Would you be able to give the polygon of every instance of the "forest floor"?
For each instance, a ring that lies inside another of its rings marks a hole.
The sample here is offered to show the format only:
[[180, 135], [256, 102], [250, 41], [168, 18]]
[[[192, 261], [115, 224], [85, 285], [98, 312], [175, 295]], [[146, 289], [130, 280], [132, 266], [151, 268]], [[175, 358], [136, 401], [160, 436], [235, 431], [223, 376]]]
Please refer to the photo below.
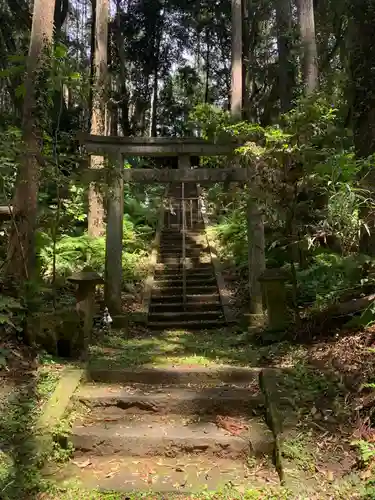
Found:
[[[365, 487], [373, 477], [375, 431], [372, 427], [371, 417], [375, 402], [371, 391], [362, 386], [375, 380], [374, 345], [375, 328], [371, 327], [359, 332], [346, 332], [333, 338], [322, 339], [306, 345], [289, 342], [281, 342], [266, 346], [256, 345], [240, 328], [211, 332], [167, 332], [156, 334], [135, 326], [132, 330], [106, 333], [98, 332], [91, 354], [91, 366], [116, 368], [143, 366], [182, 365], [186, 367], [229, 365], [261, 367], [277, 367], [284, 371], [282, 390], [287, 394], [289, 404], [297, 418], [294, 432], [286, 437], [284, 445], [284, 458], [295, 471], [299, 481], [313, 484], [308, 497], [277, 489], [271, 484], [264, 489], [255, 490], [240, 498], [375, 498]], [[40, 486], [34, 470], [30, 468], [31, 476], [25, 473], [22, 482], [14, 471], [16, 461], [23, 463], [28, 453], [21, 448], [25, 437], [31, 434], [35, 417], [41, 410], [43, 403], [54, 388], [56, 380], [65, 363], [47, 356], [37, 355], [17, 342], [9, 340], [0, 345], [2, 356], [6, 355], [6, 362], [0, 366], [0, 498], [19, 498], [24, 484], [33, 485], [35, 494], [26, 498], [51, 499], [90, 498], [121, 500], [127, 497], [100, 494], [87, 497], [87, 493], [72, 489], [55, 494], [49, 490], [37, 493]], [[233, 494], [219, 493], [216, 498], [233, 500]], [[8, 492], [14, 491], [14, 497], [4, 495]], [[355, 440], [362, 444], [353, 447]], [[19, 480], [21, 484], [8, 484]], [[206, 498], [202, 495], [194, 498]]]

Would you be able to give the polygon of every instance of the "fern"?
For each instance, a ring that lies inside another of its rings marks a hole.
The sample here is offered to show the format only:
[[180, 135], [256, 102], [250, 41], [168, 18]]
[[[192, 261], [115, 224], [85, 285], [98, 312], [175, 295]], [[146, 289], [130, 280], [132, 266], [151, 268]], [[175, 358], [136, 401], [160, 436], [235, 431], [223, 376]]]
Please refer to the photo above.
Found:
[[362, 466], [365, 467], [374, 459], [375, 459], [375, 443], [371, 443], [364, 440], [359, 440], [352, 442], [352, 445], [355, 446], [358, 450]]

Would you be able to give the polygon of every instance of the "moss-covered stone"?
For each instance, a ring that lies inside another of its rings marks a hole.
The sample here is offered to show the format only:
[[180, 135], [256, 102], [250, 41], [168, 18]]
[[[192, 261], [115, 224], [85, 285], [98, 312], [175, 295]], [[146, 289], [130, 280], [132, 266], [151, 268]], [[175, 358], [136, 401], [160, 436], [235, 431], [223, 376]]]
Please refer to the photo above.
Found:
[[35, 314], [29, 316], [27, 320], [27, 334], [29, 341], [41, 346], [49, 353], [53, 355], [58, 355], [66, 357], [76, 357], [81, 353], [83, 346], [83, 323], [82, 319], [75, 310], [67, 309], [55, 310], [57, 311], [42, 312]]

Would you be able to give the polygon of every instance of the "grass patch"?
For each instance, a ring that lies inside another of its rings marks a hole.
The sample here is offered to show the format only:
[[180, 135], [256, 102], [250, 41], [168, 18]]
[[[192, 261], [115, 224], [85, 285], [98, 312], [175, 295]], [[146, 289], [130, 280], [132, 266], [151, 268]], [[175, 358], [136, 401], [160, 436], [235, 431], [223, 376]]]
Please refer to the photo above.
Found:
[[[290, 491], [282, 488], [259, 488], [249, 489], [242, 492], [235, 488], [229, 486], [220, 491], [214, 492], [203, 491], [195, 494], [168, 494], [168, 500], [258, 500], [287, 500], [293, 498]], [[154, 500], [164, 500], [167, 498], [165, 494], [157, 494], [151, 491], [147, 492], [138, 492], [123, 494], [125, 493], [90, 491], [83, 489], [78, 486], [71, 487], [57, 490], [49, 493], [44, 494], [41, 500], [122, 500], [139, 500], [143, 499]]]
[[247, 338], [247, 333], [243, 334], [226, 329], [210, 332], [167, 331], [153, 335], [136, 338], [127, 338], [123, 331], [116, 332], [106, 337], [98, 345], [91, 347], [91, 363], [96, 366], [104, 365], [116, 368], [145, 365], [146, 364], [161, 365], [168, 364], [212, 366], [226, 364], [233, 364], [245, 366], [255, 366], [258, 362], [260, 351], [258, 347], [252, 345]]
[[57, 374], [46, 370], [42, 370], [28, 376], [28, 380], [18, 386], [7, 402], [0, 410], [0, 447], [1, 451], [0, 460], [0, 499], [7, 500], [26, 498], [32, 498], [33, 492], [38, 490], [41, 479], [39, 475], [40, 455], [36, 445], [34, 433], [36, 424], [44, 403], [52, 393], [55, 388], [58, 378]]
[[307, 472], [314, 472], [315, 468], [315, 457], [311, 449], [309, 437], [309, 434], [304, 432], [297, 435], [291, 438], [287, 439], [283, 442], [282, 451], [283, 457], [291, 461], [297, 468]]

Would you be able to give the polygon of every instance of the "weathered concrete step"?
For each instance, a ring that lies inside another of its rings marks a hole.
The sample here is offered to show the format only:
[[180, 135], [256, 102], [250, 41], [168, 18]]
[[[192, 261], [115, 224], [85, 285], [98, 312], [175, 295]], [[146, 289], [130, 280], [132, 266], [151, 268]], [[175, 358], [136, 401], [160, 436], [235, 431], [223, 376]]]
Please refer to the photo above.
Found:
[[[201, 264], [211, 264], [209, 254], [198, 257], [186, 257], [186, 263], [187, 269], [190, 269], [200, 265]], [[164, 257], [159, 255], [158, 260], [158, 264], [163, 264], [169, 266], [182, 267], [182, 257]]]
[[[172, 230], [164, 229], [161, 233], [161, 241], [165, 241], [169, 240], [173, 241], [176, 240], [180, 240], [181, 241], [183, 236], [181, 231]], [[201, 235], [204, 235], [204, 231], [200, 230], [192, 230], [190, 229], [186, 231], [185, 235], [190, 239], [195, 241], [197, 237], [198, 238], [203, 236]]]
[[206, 311], [181, 311], [159, 312], [153, 312], [149, 313], [148, 318], [148, 323], [153, 323], [160, 322], [165, 323], [169, 321], [177, 322], [194, 320], [205, 324], [207, 321], [218, 320], [222, 319], [223, 315], [216, 311], [204, 310]]
[[213, 319], [205, 320], [201, 319], [193, 320], [180, 320], [171, 318], [169, 321], [148, 321], [147, 325], [150, 330], [155, 331], [159, 331], [175, 329], [181, 331], [188, 331], [207, 330], [224, 328], [226, 326], [226, 322], [222, 319]]
[[[159, 253], [159, 258], [161, 259], [174, 258], [182, 258], [183, 254], [181, 249], [179, 249], [175, 251], [171, 250], [165, 251], [162, 249]], [[209, 256], [209, 250], [197, 249], [187, 249], [186, 254], [186, 258], [197, 258], [202, 257]]]
[[150, 366], [115, 369], [107, 368], [103, 366], [99, 367], [89, 364], [88, 369], [88, 376], [92, 381], [106, 383], [132, 384], [161, 385], [185, 385], [190, 384], [194, 385], [226, 383], [227, 384], [241, 384], [245, 383], [257, 385], [260, 369], [256, 367], [239, 367], [228, 365], [209, 367], [197, 366], [193, 367], [184, 365], [178, 366], [162, 366], [158, 367]]
[[252, 410], [263, 404], [263, 398], [256, 384], [250, 388], [231, 386], [205, 387], [201, 389], [179, 388], [174, 387], [160, 388], [148, 387], [142, 388], [130, 386], [95, 384], [86, 384], [79, 389], [73, 397], [90, 408], [116, 407], [124, 412], [131, 410], [132, 414], [147, 412], [157, 414], [175, 414], [184, 415], [215, 414], [235, 416], [249, 416]]
[[233, 435], [212, 422], [187, 423], [182, 419], [169, 415], [162, 418], [151, 418], [147, 415], [139, 415], [125, 423], [113, 423], [109, 422], [94, 424], [89, 421], [87, 425], [73, 425], [70, 438], [75, 450], [96, 455], [113, 455], [139, 457], [155, 456], [182, 457], [187, 454], [202, 454], [206, 456], [235, 459], [245, 459], [250, 456], [257, 456], [270, 453], [272, 449], [273, 440], [270, 432], [262, 422], [254, 419], [246, 421], [248, 428], [239, 435]]
[[[104, 492], [135, 493], [138, 498], [137, 492], [146, 494], [150, 500], [159, 493], [165, 495], [165, 499], [181, 495], [202, 494], [203, 499], [209, 491], [215, 492], [223, 489], [229, 484], [233, 484], [241, 493], [249, 487], [249, 472], [244, 461], [238, 460], [232, 460], [217, 458], [213, 461], [201, 456], [190, 457], [186, 455], [180, 462], [173, 458], [159, 457], [139, 458], [135, 460], [130, 457], [109, 456], [101, 457], [91, 456], [87, 465], [87, 456], [75, 456], [71, 462], [59, 469], [50, 465], [45, 473], [46, 477], [61, 483], [72, 480], [78, 481], [79, 487]], [[266, 470], [259, 467], [256, 476], [251, 476], [251, 487], [255, 486], [255, 481], [260, 486], [264, 484], [277, 484], [277, 475], [273, 469]]]
[[[195, 269], [193, 268], [185, 270], [186, 277], [192, 279], [202, 279], [209, 278], [215, 276], [213, 268], [207, 268]], [[183, 271], [182, 267], [175, 269], [157, 269], [155, 272], [155, 278], [160, 279], [181, 279], [183, 275]]]
[[[161, 242], [159, 249], [161, 251], [177, 251], [175, 250], [181, 251], [182, 247], [182, 242], [170, 243], [172, 242]], [[187, 251], [190, 250], [205, 250], [208, 248], [198, 243], [186, 243], [185, 247]]]
[[[217, 289], [215, 293], [196, 295], [190, 295], [190, 294], [186, 296], [187, 304], [198, 304], [202, 303], [215, 301], [219, 301], [219, 297]], [[183, 302], [183, 297], [182, 292], [180, 294], [176, 293], [175, 295], [162, 294], [158, 293], [159, 294], [152, 293], [152, 298], [151, 305], [154, 303], [179, 303]]]
[[[172, 286], [168, 285], [168, 286], [164, 288], [155, 283], [152, 290], [152, 296], [173, 295], [181, 295], [183, 290], [182, 291], [182, 286]], [[186, 291], [188, 295], [209, 295], [213, 293], [217, 292], [217, 286], [209, 284], [205, 286], [187, 286]]]
[[[210, 277], [197, 278], [189, 276], [186, 276], [186, 282], [188, 286], [204, 286], [207, 284], [211, 284], [216, 283], [216, 278], [214, 275], [208, 276]], [[182, 286], [182, 277], [173, 279], [169, 278], [170, 279], [164, 279], [164, 277], [156, 277], [154, 282], [156, 287], [163, 287], [163, 288], [171, 286], [171, 287], [178, 286]]]
[[[182, 264], [176, 265], [166, 265], [161, 263], [157, 263], [155, 267], [155, 273], [158, 274], [166, 273], [167, 274], [172, 274], [178, 272], [178, 273], [182, 272]], [[201, 263], [193, 267], [188, 267], [187, 270], [188, 273], [197, 274], [203, 274], [208, 272], [212, 272], [213, 268], [212, 263]]]
[[159, 303], [151, 302], [149, 312], [179, 311], [184, 311], [184, 310], [197, 312], [202, 311], [217, 311], [222, 312], [222, 307], [218, 299], [215, 301], [205, 302], [187, 303], [186, 305], [182, 302], [173, 302]]

